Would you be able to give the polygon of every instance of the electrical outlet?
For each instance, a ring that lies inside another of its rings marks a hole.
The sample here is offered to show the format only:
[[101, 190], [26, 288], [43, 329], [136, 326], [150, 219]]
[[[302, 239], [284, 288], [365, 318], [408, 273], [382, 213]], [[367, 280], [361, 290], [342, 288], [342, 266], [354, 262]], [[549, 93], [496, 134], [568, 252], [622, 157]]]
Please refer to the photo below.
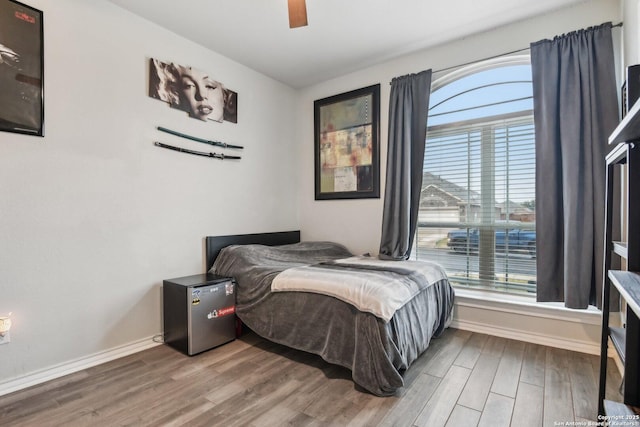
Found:
[[0, 345], [4, 344], [8, 344], [10, 341], [10, 333], [9, 331], [2, 334], [0, 334]]

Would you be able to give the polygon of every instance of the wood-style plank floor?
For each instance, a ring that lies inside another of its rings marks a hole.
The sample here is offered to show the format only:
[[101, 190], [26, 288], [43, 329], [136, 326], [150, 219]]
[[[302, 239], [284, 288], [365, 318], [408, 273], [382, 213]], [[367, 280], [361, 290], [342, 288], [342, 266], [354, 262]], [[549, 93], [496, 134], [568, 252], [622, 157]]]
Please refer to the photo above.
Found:
[[[0, 397], [0, 425], [5, 426], [278, 426], [492, 426], [552, 426], [596, 419], [597, 399], [598, 357], [590, 355], [449, 328], [440, 338], [433, 340], [430, 347], [405, 374], [405, 386], [396, 396], [381, 398], [362, 391], [351, 381], [349, 370], [323, 362], [319, 357], [271, 343], [250, 333], [233, 342], [193, 357], [188, 357], [166, 346], [160, 346], [8, 395]], [[619, 401], [620, 376], [610, 361], [608, 397]]]

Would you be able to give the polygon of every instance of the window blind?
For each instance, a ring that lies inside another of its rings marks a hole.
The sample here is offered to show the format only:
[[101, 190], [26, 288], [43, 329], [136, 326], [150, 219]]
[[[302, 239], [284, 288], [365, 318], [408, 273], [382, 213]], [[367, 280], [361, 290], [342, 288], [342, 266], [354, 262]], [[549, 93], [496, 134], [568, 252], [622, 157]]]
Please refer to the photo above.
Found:
[[529, 111], [436, 126], [428, 128], [425, 152], [423, 182], [414, 253], [417, 259], [429, 259], [443, 264], [453, 283], [512, 292], [535, 292], [536, 277], [535, 248], [535, 153], [533, 115]]

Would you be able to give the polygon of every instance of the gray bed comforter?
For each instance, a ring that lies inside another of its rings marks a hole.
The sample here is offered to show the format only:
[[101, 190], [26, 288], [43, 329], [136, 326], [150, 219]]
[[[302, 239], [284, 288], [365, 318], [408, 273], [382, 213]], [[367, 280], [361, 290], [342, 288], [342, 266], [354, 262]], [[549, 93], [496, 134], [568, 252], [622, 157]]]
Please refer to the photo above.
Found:
[[353, 256], [344, 246], [329, 242], [303, 242], [295, 244], [274, 247], [258, 245], [229, 246], [221, 251], [210, 271], [235, 278], [237, 283], [236, 312], [239, 318], [258, 335], [280, 344], [319, 355], [328, 362], [343, 366], [351, 370], [354, 382], [375, 395], [384, 396], [392, 395], [403, 386], [403, 373], [427, 348], [432, 337], [439, 335], [451, 321], [454, 293], [447, 280], [440, 281], [422, 291], [395, 313], [388, 323], [371, 314], [358, 311], [354, 306], [332, 297], [308, 292], [271, 292], [271, 282], [276, 275], [287, 268], [331, 261]]

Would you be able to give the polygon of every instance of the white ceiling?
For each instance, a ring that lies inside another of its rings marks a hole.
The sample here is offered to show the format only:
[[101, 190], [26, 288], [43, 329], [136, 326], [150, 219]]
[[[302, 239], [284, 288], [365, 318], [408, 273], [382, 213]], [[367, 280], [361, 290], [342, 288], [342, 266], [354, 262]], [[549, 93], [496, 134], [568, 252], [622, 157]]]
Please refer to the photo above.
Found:
[[287, 0], [109, 0], [119, 6], [227, 57], [295, 88], [301, 88], [379, 63], [404, 54], [570, 5], [580, 3], [586, 0], [322, 0], [306, 0], [309, 26], [295, 29], [288, 28]]

